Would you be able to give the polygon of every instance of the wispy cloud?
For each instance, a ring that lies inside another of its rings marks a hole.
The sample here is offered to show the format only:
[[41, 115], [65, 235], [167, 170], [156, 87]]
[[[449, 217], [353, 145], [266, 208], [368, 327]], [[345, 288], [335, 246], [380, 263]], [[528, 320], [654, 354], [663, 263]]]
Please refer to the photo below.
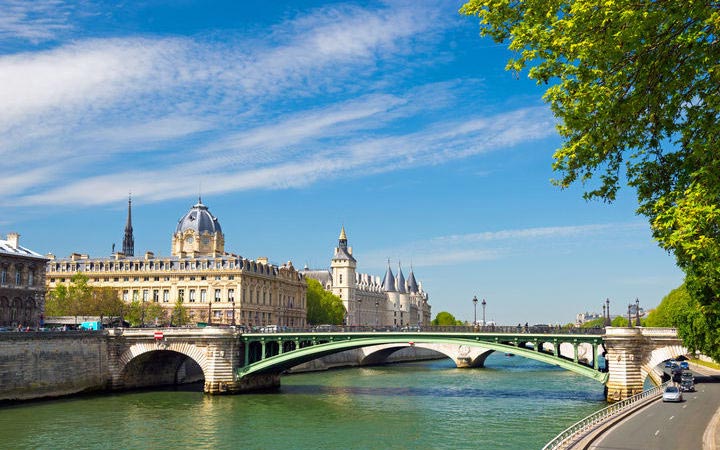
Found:
[[545, 252], [557, 252], [561, 248], [571, 246], [580, 241], [601, 240], [610, 237], [617, 241], [629, 236], [634, 236], [640, 231], [644, 232], [647, 228], [647, 224], [643, 222], [630, 222], [626, 223], [612, 223], [565, 226], [537, 227], [521, 229], [513, 229], [433, 237], [426, 240], [407, 243], [399, 246], [370, 251], [363, 258], [373, 267], [381, 267], [388, 255], [398, 258], [411, 259], [415, 267], [433, 267], [455, 265], [481, 261], [507, 259], [513, 257], [526, 258], [529, 254], [537, 252], [540, 247]]
[[0, 41], [7, 40], [27, 40], [33, 42], [38, 42], [52, 39], [59, 33], [66, 31], [71, 28], [68, 18], [75, 7], [60, 0], [35, 0], [31, 1], [21, 0], [3, 0], [0, 4]]
[[94, 205], [113, 202], [125, 196], [128, 189], [144, 201], [159, 201], [193, 194], [197, 183], [191, 183], [188, 193], [173, 180], [186, 179], [202, 180], [204, 193], [223, 193], [253, 189], [279, 189], [304, 187], [322, 178], [355, 177], [446, 162], [553, 136], [553, 119], [545, 107], [529, 107], [498, 114], [457, 114], [460, 99], [480, 82], [448, 80], [401, 88], [381, 81], [388, 76], [400, 77], [405, 67], [420, 58], [424, 64], [432, 64], [432, 56], [416, 53], [432, 42], [445, 25], [435, 4], [393, 4], [372, 8], [343, 5], [322, 8], [281, 23], [263, 36], [248, 38], [231, 35], [222, 40], [184, 37], [162, 38], [123, 38], [79, 40], [42, 51], [0, 56], [0, 155], [12, 171], [31, 166], [44, 177], [31, 184], [15, 178], [6, 179], [4, 204], [36, 206], [65, 204]]

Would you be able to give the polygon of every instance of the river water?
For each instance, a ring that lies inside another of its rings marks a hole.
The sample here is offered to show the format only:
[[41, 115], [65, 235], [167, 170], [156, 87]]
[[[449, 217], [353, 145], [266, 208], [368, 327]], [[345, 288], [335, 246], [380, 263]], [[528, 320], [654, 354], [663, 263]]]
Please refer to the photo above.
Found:
[[552, 366], [518, 357], [494, 353], [487, 360], [484, 369], [456, 369], [450, 360], [442, 360], [282, 376], [279, 393], [211, 397], [190, 389], [144, 391], [37, 402], [0, 408], [0, 448], [25, 449], [59, 448], [170, 449], [496, 449], [538, 449], [563, 429], [587, 415], [605, 406], [602, 384]]

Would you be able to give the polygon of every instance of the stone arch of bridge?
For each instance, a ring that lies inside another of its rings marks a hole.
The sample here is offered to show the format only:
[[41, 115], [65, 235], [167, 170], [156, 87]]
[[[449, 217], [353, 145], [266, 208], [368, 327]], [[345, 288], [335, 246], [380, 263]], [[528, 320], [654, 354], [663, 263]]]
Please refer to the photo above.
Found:
[[[153, 342], [140, 342], [132, 345], [124, 351], [118, 359], [117, 369], [113, 375], [112, 383], [115, 388], [130, 387], [138, 387], [163, 384], [178, 384], [177, 372], [183, 367], [187, 367], [188, 363], [195, 364], [202, 373], [202, 378], [205, 378], [208, 371], [208, 360], [203, 349], [186, 342], [169, 342], [155, 341]], [[161, 362], [160, 366], [166, 368], [165, 380], [169, 380], [169, 376], [173, 377], [173, 382], [163, 382], [157, 378], [158, 374], [154, 375], [156, 379], [147, 379], [143, 382], [134, 379], [131, 370], [141, 369], [146, 365], [155, 362]]]
[[[453, 337], [395, 336], [379, 337], [346, 338], [306, 347], [266, 358], [243, 367], [237, 372], [240, 378], [250, 375], [266, 373], [281, 373], [294, 366], [325, 356], [343, 351], [384, 344], [403, 346], [412, 345], [419, 346], [429, 344], [447, 344], [451, 345], [483, 348], [488, 355], [491, 350], [509, 353], [557, 366], [603, 383], [607, 382], [608, 374], [566, 358], [556, 356], [550, 353], [523, 346], [516, 346], [504, 343], [467, 338]], [[456, 359], [457, 355], [449, 357]]]
[[669, 345], [667, 346], [657, 348], [650, 352], [647, 358], [642, 362], [641, 366], [642, 382], [644, 383], [647, 377], [649, 376], [654, 385], [659, 385], [663, 382], [655, 370], [656, 367], [663, 362], [671, 359], [675, 359], [680, 356], [688, 354], [688, 350], [686, 347], [679, 345]]
[[[363, 348], [364, 352], [364, 357], [359, 361], [360, 366], [367, 365], [383, 364], [393, 353], [406, 348], [414, 348], [430, 350], [441, 354], [454, 361], [458, 356], [457, 345], [453, 346], [448, 344], [426, 343], [405, 343], [382, 344]], [[494, 350], [481, 347], [474, 347], [467, 352], [466, 356], [469, 360], [463, 367], [483, 367], [486, 359]]]

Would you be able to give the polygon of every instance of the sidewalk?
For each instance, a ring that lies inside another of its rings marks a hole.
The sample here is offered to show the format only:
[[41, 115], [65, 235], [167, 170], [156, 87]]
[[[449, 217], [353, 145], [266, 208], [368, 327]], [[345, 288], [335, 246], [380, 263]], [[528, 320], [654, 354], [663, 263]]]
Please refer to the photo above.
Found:
[[[709, 423], [703, 435], [703, 450], [720, 450], [720, 406], [719, 406]], [[720, 370], [715, 369], [695, 364], [691, 362], [690, 367], [693, 372], [699, 375], [713, 377], [720, 383]]]

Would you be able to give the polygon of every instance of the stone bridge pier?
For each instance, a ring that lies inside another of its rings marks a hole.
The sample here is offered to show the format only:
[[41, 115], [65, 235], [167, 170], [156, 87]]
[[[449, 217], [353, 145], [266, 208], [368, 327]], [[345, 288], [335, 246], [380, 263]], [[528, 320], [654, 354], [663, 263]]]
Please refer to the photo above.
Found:
[[[207, 327], [169, 330], [155, 329], [108, 329], [108, 341], [109, 371], [111, 389], [129, 389], [149, 386], [170, 385], [204, 380], [204, 392], [212, 394], [230, 393], [238, 391], [242, 386], [236, 386], [234, 373], [239, 363], [239, 341], [235, 332], [227, 329]], [[253, 383], [253, 380], [245, 380], [244, 384]]]
[[608, 363], [609, 376], [606, 386], [608, 402], [615, 402], [642, 392], [645, 381], [648, 375], [654, 384], [660, 384], [660, 378], [654, 370], [657, 365], [666, 360], [676, 358], [681, 355], [687, 354], [687, 350], [678, 337], [675, 329], [633, 327], [635, 328], [607, 327], [604, 339], [604, 344], [606, 351], [605, 357]]

